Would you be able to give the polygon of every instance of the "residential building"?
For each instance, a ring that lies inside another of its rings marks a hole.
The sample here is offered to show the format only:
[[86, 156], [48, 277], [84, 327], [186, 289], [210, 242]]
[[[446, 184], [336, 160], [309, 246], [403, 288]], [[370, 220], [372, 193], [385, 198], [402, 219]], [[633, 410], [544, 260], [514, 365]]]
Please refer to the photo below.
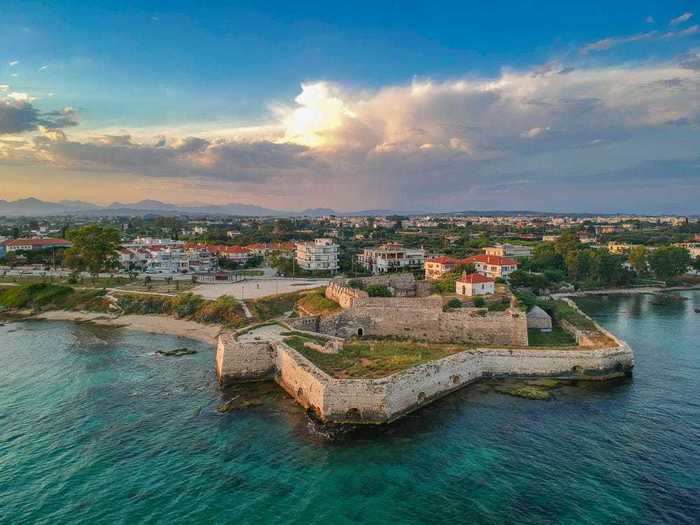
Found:
[[325, 238], [320, 238], [313, 241], [296, 243], [296, 263], [302, 269], [310, 271], [337, 271], [338, 267], [338, 247], [331, 239]]
[[456, 281], [455, 286], [457, 295], [461, 295], [469, 297], [487, 295], [495, 293], [495, 281], [492, 279], [478, 273], [471, 273], [473, 274], [464, 275]]
[[497, 244], [493, 246], [487, 247], [484, 250], [486, 255], [493, 255], [507, 257], [528, 257], [532, 255], [532, 251], [530, 247], [522, 245], [516, 245], [506, 243], [502, 244]]
[[693, 259], [700, 257], [700, 242], [690, 242], [686, 243], [681, 243], [676, 245], [687, 249]]
[[447, 256], [439, 256], [437, 257], [433, 257], [426, 259], [424, 264], [425, 270], [425, 277], [429, 280], [438, 280], [445, 274], [454, 270], [455, 267], [461, 264], [466, 264], [465, 260]]
[[359, 264], [367, 270], [374, 274], [405, 270], [419, 270], [423, 269], [425, 260], [425, 252], [423, 248], [407, 248], [400, 244], [396, 243], [387, 243], [374, 248], [366, 248], [358, 257]]
[[35, 251], [53, 248], [67, 248], [71, 246], [70, 242], [64, 239], [56, 238], [22, 238], [5, 241], [5, 248], [6, 252], [21, 251]]
[[491, 278], [507, 278], [507, 276], [518, 268], [518, 262], [514, 259], [506, 257], [490, 255], [478, 255], [466, 258], [465, 264], [473, 264], [477, 272]]

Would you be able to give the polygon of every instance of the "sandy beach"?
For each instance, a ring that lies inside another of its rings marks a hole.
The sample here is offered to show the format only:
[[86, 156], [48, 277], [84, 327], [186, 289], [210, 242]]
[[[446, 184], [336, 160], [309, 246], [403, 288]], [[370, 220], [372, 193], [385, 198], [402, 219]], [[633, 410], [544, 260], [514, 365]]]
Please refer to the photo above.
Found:
[[186, 320], [181, 320], [166, 316], [154, 315], [129, 315], [115, 316], [102, 313], [71, 311], [57, 311], [43, 312], [33, 317], [34, 319], [91, 322], [105, 326], [123, 327], [130, 330], [166, 334], [197, 339], [216, 347], [218, 334], [222, 331], [223, 327], [219, 325], [208, 325]]

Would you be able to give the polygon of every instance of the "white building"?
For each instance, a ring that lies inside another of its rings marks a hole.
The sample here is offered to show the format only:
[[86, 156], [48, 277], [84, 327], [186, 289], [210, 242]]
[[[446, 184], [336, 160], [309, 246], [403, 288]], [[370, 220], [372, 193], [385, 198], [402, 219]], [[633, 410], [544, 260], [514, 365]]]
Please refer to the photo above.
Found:
[[466, 258], [465, 263], [474, 265], [478, 273], [490, 278], [505, 278], [518, 268], [518, 263], [515, 259], [492, 255], [478, 255]]
[[358, 257], [358, 261], [360, 265], [369, 271], [374, 274], [384, 273], [405, 270], [423, 270], [425, 259], [425, 252], [423, 248], [407, 248], [400, 244], [396, 243], [388, 243], [374, 248], [366, 248]]
[[532, 255], [532, 251], [530, 247], [522, 245], [516, 245], [506, 243], [502, 244], [497, 244], [493, 246], [487, 247], [484, 250], [486, 255], [493, 255], [505, 257], [528, 257]]
[[455, 286], [457, 295], [461, 295], [469, 297], [487, 295], [495, 293], [495, 281], [478, 273], [473, 273], [468, 275], [464, 275], [456, 281]]
[[296, 243], [296, 263], [302, 269], [310, 271], [337, 271], [338, 267], [338, 247], [331, 239], [325, 238], [320, 238], [313, 241]]

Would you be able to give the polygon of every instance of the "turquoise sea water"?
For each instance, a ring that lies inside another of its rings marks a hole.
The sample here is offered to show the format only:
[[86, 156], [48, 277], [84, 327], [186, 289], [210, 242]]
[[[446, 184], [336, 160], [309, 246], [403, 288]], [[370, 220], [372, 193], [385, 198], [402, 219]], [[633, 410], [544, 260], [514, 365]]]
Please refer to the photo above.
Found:
[[[637, 354], [634, 378], [610, 383], [570, 385], [556, 390], [553, 401], [530, 401], [497, 394], [489, 384], [476, 384], [444, 399], [387, 428], [330, 441], [317, 434], [300, 409], [273, 385], [252, 387], [253, 393], [219, 391], [213, 375], [213, 351], [203, 344], [177, 338], [60, 322], [11, 323], [0, 327], [0, 523], [324, 523], [558, 523], [571, 524], [700, 523], [700, 323], [700, 292], [683, 294], [691, 300], [666, 306], [652, 305], [649, 297], [637, 296], [581, 299], [582, 308], [629, 342]], [[238, 394], [260, 406], [223, 414], [215, 410], [223, 401]], [[175, 358], [154, 356], [153, 351], [183, 346], [199, 350], [197, 355]]]

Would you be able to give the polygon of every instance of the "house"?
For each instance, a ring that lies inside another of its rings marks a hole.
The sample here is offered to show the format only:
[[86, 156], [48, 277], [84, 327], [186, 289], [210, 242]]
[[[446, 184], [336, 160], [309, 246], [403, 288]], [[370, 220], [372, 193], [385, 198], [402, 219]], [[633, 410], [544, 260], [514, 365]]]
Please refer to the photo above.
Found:
[[218, 246], [219, 250], [217, 252], [218, 256], [239, 264], [245, 264], [251, 256], [251, 252], [247, 247], [235, 246]]
[[505, 279], [510, 274], [518, 268], [518, 262], [514, 259], [506, 257], [491, 255], [478, 255], [469, 257], [464, 260], [466, 264], [473, 264], [477, 272], [491, 278], [500, 278]]
[[548, 313], [538, 306], [534, 306], [527, 314], [527, 325], [528, 329], [538, 329], [543, 332], [551, 332], [552, 328], [552, 318]]
[[486, 295], [495, 293], [495, 281], [478, 273], [471, 273], [473, 274], [464, 275], [456, 281], [455, 286], [456, 290], [456, 294], [469, 297]]
[[424, 264], [425, 270], [425, 277], [429, 280], [436, 280], [441, 278], [445, 274], [454, 270], [454, 268], [462, 264], [466, 264], [464, 259], [460, 259], [448, 256], [439, 256], [437, 257], [433, 257], [426, 259]]
[[366, 248], [358, 257], [358, 263], [367, 270], [375, 274], [406, 270], [419, 270], [423, 269], [425, 260], [425, 252], [423, 249], [407, 248], [400, 244], [396, 243], [387, 243], [374, 248]]
[[296, 248], [296, 261], [299, 267], [305, 270], [312, 271], [337, 271], [338, 267], [338, 247], [331, 239], [325, 238], [320, 238], [313, 241], [297, 243]]
[[497, 244], [493, 246], [487, 247], [484, 250], [486, 255], [493, 255], [505, 257], [528, 257], [532, 255], [532, 251], [530, 247], [522, 245], [516, 245], [506, 243], [502, 244]]
[[36, 251], [53, 248], [67, 248], [71, 246], [70, 242], [64, 239], [56, 238], [24, 238], [5, 241], [5, 249], [7, 253], [15, 251]]

